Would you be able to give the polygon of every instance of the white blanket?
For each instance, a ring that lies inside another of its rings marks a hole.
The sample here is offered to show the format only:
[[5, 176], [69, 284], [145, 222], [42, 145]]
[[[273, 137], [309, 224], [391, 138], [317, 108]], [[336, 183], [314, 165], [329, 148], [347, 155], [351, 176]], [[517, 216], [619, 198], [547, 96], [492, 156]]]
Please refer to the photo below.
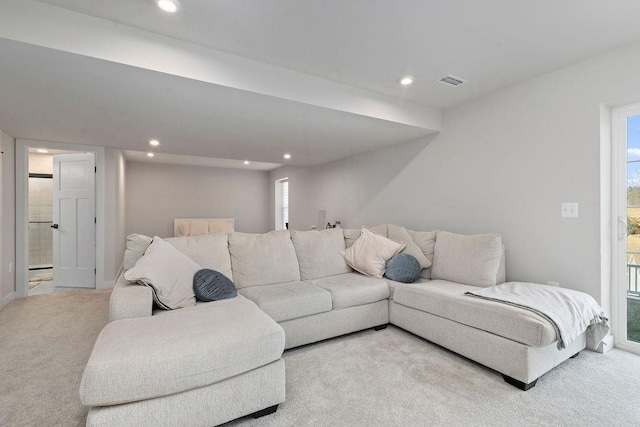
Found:
[[519, 307], [536, 313], [547, 319], [555, 328], [558, 338], [558, 350], [563, 349], [586, 331], [592, 334], [594, 346], [598, 346], [602, 341], [609, 331], [608, 320], [602, 309], [592, 297], [585, 293], [568, 289], [532, 283], [510, 282], [499, 285], [480, 289], [478, 291], [466, 292], [466, 294]]

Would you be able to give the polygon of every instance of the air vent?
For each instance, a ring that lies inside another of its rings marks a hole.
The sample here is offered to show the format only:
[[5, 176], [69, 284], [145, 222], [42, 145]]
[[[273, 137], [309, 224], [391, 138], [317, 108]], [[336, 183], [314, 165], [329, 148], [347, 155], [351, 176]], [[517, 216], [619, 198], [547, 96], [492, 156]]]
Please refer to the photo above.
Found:
[[437, 81], [443, 84], [450, 86], [459, 86], [467, 82], [466, 80], [450, 75], [446, 75], [448, 76], [443, 77]]

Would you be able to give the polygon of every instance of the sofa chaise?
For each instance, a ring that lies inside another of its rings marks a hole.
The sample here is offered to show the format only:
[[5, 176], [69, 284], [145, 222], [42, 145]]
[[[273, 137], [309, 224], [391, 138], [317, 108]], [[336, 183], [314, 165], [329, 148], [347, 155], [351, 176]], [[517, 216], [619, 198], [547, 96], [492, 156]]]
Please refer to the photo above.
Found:
[[[262, 234], [229, 233], [163, 239], [202, 268], [220, 271], [237, 286], [238, 297], [167, 311], [154, 306], [154, 289], [128, 281], [120, 274], [110, 300], [110, 322], [99, 336], [84, 373], [80, 393], [83, 404], [91, 407], [86, 425], [176, 425], [186, 417], [188, 425], [216, 425], [248, 414], [261, 415], [274, 411], [284, 399], [284, 366], [280, 355], [287, 349], [369, 328], [381, 329], [390, 323], [500, 372], [507, 382], [523, 390], [533, 387], [540, 376], [586, 347], [585, 333], [562, 350], [556, 348], [558, 336], [548, 320], [527, 310], [465, 295], [468, 290], [505, 282], [505, 252], [499, 235], [461, 236], [450, 233], [411, 231], [392, 224], [373, 228], [379, 235], [406, 243], [405, 250], [425, 259], [426, 266], [415, 283], [402, 283], [383, 278], [368, 277], [353, 270], [340, 253], [354, 244], [361, 230], [279, 231]], [[152, 239], [130, 236], [124, 263], [125, 270], [135, 266]], [[237, 366], [224, 354], [244, 354], [243, 363]], [[171, 368], [170, 384], [159, 385], [167, 367]], [[214, 356], [216, 375], [212, 375], [205, 360]], [[159, 417], [157, 412], [178, 414], [168, 418]], [[249, 385], [256, 377], [262, 386]], [[207, 402], [200, 410], [195, 402]]]

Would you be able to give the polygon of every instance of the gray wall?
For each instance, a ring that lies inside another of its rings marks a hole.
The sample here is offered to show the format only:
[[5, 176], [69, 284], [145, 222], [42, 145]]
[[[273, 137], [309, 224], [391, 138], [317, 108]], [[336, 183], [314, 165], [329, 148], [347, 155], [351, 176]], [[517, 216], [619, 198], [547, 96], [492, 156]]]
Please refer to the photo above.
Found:
[[174, 165], [127, 161], [126, 166], [126, 234], [137, 233], [153, 236], [168, 237], [173, 235], [173, 219], [177, 217], [235, 217], [236, 231], [261, 233], [273, 229], [268, 209], [269, 205], [269, 176], [268, 172], [195, 166]]
[[[610, 185], [607, 141], [601, 139], [601, 120], [609, 117], [602, 104], [616, 105], [640, 101], [640, 43], [583, 62], [483, 97], [444, 113], [443, 133], [431, 139], [426, 138], [309, 169], [299, 179], [312, 184], [305, 195], [290, 197], [290, 210], [306, 216], [291, 221], [305, 229], [314, 222], [317, 209], [326, 209], [330, 220], [339, 219], [348, 227], [387, 222], [423, 230], [440, 229], [464, 233], [501, 233], [507, 248], [507, 279], [545, 283], [549, 280], [559, 281], [562, 286], [584, 291], [595, 297], [609, 313], [610, 278], [604, 265], [608, 265], [609, 235]], [[578, 202], [580, 216], [576, 219], [560, 218], [560, 202]], [[271, 172], [271, 180], [288, 172], [285, 168]]]
[[[0, 171], [0, 290], [0, 308], [14, 299], [15, 279], [15, 142], [13, 138], [6, 134], [0, 131], [1, 154]], [[13, 264], [13, 269], [9, 273], [9, 264]]]

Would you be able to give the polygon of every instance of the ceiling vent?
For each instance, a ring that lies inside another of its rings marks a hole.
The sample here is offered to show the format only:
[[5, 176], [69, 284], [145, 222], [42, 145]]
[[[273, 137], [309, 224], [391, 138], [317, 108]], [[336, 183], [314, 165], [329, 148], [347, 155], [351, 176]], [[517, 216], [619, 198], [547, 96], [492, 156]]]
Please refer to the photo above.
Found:
[[467, 81], [458, 77], [452, 76], [453, 75], [448, 75], [444, 77], [443, 77], [436, 81], [438, 81], [438, 82], [446, 85], [456, 87], [468, 82]]

